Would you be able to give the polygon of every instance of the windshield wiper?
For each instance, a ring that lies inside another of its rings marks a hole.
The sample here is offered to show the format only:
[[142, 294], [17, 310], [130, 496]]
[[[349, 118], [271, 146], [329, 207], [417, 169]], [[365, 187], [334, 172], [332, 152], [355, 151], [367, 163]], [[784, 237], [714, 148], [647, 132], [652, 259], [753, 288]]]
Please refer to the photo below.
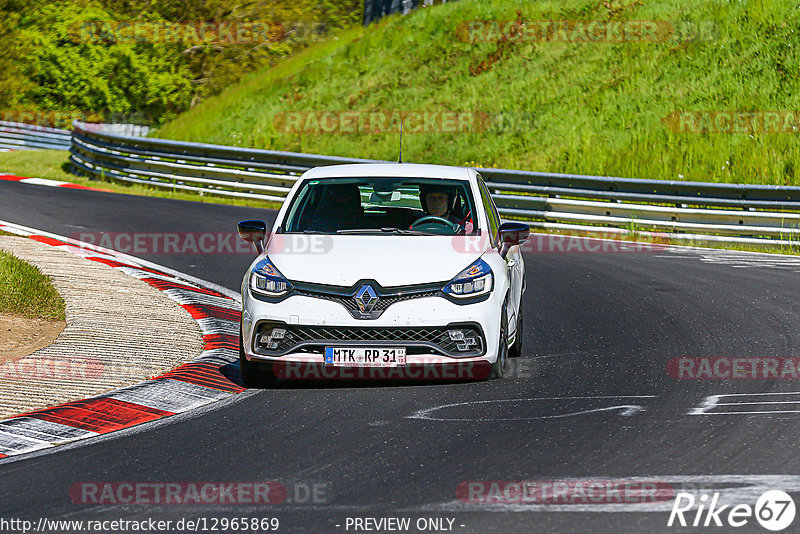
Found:
[[412, 230], [406, 230], [393, 227], [384, 227], [379, 229], [372, 228], [356, 229], [345, 229], [337, 230], [336, 234], [341, 234], [346, 235], [351, 234], [385, 234], [387, 233], [403, 235], [430, 235], [428, 233]]

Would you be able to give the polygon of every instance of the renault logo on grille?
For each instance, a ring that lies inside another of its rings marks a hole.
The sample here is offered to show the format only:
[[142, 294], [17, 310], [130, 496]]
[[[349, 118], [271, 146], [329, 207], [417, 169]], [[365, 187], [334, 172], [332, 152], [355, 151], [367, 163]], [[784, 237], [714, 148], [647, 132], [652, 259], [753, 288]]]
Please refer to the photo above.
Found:
[[372, 311], [379, 298], [371, 285], [365, 283], [357, 292], [355, 298], [361, 312], [364, 313], [368, 313]]

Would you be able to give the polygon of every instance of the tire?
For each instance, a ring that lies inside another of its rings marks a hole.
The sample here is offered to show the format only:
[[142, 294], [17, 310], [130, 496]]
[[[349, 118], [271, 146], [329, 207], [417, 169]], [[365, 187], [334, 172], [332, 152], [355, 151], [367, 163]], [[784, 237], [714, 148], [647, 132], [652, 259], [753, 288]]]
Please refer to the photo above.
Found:
[[522, 353], [522, 339], [524, 331], [523, 329], [524, 321], [524, 317], [523, 312], [520, 305], [517, 323], [517, 327], [515, 340], [513, 344], [509, 350], [509, 357], [514, 358], [520, 357]]
[[243, 335], [240, 327], [239, 342], [239, 357], [240, 371], [243, 385], [247, 388], [255, 388], [262, 387], [274, 383], [271, 365], [261, 364], [257, 362], [252, 362], [247, 359], [244, 353], [243, 344]]
[[501, 315], [500, 333], [498, 347], [498, 356], [496, 362], [491, 365], [491, 379], [498, 379], [503, 378], [508, 369], [508, 344], [507, 321], [507, 314], [506, 305], [504, 304]]

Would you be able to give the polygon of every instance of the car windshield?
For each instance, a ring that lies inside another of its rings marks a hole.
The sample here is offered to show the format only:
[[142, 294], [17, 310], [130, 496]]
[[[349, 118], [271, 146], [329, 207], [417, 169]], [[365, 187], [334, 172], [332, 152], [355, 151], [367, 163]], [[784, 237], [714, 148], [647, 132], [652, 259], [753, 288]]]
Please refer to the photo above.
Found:
[[402, 235], [464, 235], [478, 233], [473, 221], [474, 203], [468, 181], [421, 178], [358, 177], [347, 178], [310, 179], [304, 182], [291, 203], [284, 223], [279, 231], [290, 233], [368, 234]]

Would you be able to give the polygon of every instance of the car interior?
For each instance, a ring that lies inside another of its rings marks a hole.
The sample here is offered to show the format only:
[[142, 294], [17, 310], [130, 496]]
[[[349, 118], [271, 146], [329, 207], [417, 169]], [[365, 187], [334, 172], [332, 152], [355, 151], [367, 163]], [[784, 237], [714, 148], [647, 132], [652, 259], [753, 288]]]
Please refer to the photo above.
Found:
[[[340, 230], [351, 230], [362, 229], [377, 230], [383, 228], [409, 229], [414, 222], [428, 215], [422, 208], [419, 201], [419, 183], [404, 183], [399, 187], [379, 187], [369, 182], [357, 183], [330, 183], [319, 182], [308, 186], [305, 193], [298, 195], [299, 206], [291, 212], [286, 225], [285, 232], [314, 232], [333, 233]], [[450, 219], [459, 222], [467, 217], [471, 212], [470, 204], [464, 186], [454, 186], [455, 196], [452, 202]], [[456, 232], [444, 227], [437, 229], [432, 233], [454, 235]]]

